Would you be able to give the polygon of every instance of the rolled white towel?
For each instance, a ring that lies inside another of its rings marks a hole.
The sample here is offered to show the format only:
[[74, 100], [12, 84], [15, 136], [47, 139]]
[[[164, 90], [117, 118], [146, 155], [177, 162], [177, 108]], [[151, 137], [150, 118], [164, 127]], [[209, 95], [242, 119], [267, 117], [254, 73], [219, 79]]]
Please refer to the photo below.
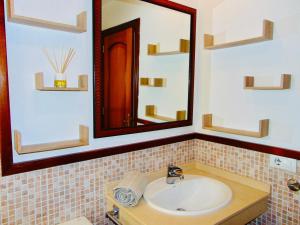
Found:
[[127, 174], [121, 182], [113, 189], [114, 197], [119, 203], [126, 207], [133, 207], [137, 205], [144, 192], [146, 187], [148, 183], [148, 178], [144, 175], [142, 173], [138, 172], [134, 171], [136, 172], [131, 172]]

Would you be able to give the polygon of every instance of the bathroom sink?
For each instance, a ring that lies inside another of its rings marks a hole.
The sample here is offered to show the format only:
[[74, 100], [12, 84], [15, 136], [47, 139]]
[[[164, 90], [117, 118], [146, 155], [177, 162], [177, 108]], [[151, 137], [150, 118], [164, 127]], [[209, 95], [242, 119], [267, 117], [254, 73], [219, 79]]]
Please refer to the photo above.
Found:
[[216, 211], [226, 206], [232, 200], [232, 191], [227, 185], [217, 180], [203, 176], [189, 175], [185, 175], [184, 180], [179, 180], [174, 184], [167, 184], [165, 177], [160, 178], [147, 185], [144, 195], [145, 200], [149, 206], [161, 212], [179, 216], [193, 216], [202, 215]]

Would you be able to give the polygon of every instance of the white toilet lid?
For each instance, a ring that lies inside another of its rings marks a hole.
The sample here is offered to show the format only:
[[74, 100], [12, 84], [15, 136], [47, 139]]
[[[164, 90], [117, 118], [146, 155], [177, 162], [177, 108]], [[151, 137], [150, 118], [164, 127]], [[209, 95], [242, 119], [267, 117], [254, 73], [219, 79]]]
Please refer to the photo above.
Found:
[[80, 217], [78, 218], [77, 218], [73, 220], [63, 223], [57, 225], [92, 225], [92, 223], [85, 217]]

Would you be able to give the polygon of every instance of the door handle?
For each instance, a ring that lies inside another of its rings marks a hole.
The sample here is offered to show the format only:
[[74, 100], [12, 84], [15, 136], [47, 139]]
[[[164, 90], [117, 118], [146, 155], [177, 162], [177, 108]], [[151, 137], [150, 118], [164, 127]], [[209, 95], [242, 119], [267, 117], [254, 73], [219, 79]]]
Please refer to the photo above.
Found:
[[130, 114], [128, 114], [127, 117], [127, 119], [123, 120], [123, 123], [125, 127], [130, 127], [133, 119], [132, 118]]

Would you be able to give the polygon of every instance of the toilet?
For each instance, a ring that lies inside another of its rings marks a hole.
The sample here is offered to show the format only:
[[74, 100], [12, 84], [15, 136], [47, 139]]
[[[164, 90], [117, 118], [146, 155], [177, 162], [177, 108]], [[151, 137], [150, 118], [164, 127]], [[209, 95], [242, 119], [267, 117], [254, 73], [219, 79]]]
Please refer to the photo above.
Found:
[[75, 219], [74, 219], [70, 221], [68, 221], [57, 225], [92, 225], [92, 223], [85, 217], [80, 217]]

